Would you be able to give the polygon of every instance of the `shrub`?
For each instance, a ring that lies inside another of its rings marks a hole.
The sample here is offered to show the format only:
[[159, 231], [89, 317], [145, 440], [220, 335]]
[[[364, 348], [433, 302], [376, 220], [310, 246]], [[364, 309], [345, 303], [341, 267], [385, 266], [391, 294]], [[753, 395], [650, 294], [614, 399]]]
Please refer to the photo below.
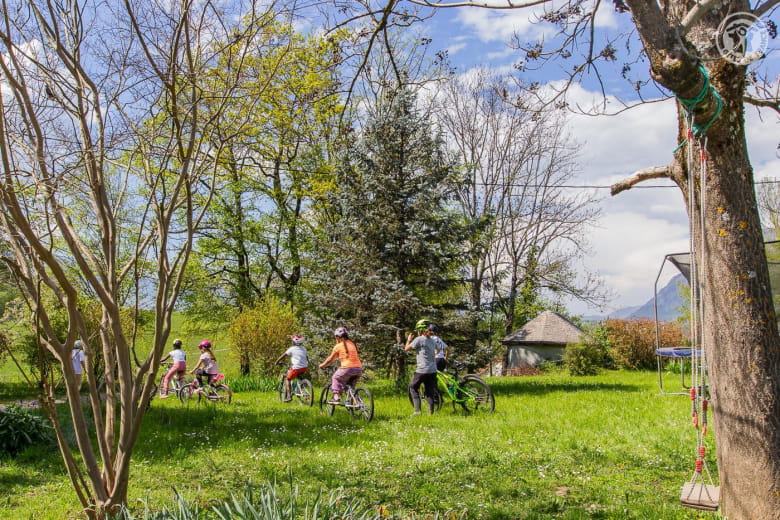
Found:
[[579, 343], [577, 344], [567, 344], [563, 358], [565, 365], [571, 376], [577, 376], [594, 375], [598, 373], [600, 367], [603, 359], [603, 354], [596, 345]]
[[290, 304], [284, 303], [275, 297], [269, 296], [254, 308], [246, 310], [231, 321], [228, 332], [229, 340], [240, 361], [242, 376], [251, 373], [269, 376], [273, 376], [277, 370], [273, 363], [290, 345], [289, 337], [298, 331], [298, 323], [293, 310]]
[[244, 375], [236, 378], [231, 378], [229, 382], [230, 387], [233, 392], [260, 391], [261, 392], [276, 391], [278, 387], [279, 382], [278, 378], [269, 376], [249, 375]]
[[[656, 330], [655, 321], [648, 319], [636, 319], [632, 320], [610, 319], [604, 323], [611, 346], [610, 354], [617, 367], [632, 369], [652, 369], [656, 367]], [[659, 325], [659, 348], [684, 345], [684, 340], [680, 324], [664, 322]]]
[[12, 405], [0, 411], [0, 453], [7, 454], [14, 456], [29, 446], [51, 442], [53, 438], [53, 429], [46, 419], [26, 409]]

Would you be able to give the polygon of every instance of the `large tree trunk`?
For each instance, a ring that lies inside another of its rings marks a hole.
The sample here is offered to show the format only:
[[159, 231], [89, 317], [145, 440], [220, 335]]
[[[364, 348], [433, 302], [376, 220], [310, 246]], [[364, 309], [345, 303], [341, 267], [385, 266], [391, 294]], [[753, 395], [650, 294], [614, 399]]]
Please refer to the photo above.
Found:
[[[701, 266], [702, 298], [704, 307], [703, 338], [711, 380], [714, 427], [717, 447], [723, 514], [732, 519], [780, 519], [780, 376], [780, 343], [769, 283], [769, 277], [753, 187], [752, 172], [745, 145], [744, 134], [741, 103], [730, 94], [726, 110], [720, 117], [725, 121], [708, 134], [708, 165]], [[718, 82], [717, 88], [723, 96], [728, 87]]]
[[[694, 203], [689, 217], [704, 229], [696, 229], [695, 242], [700, 258], [700, 289], [704, 312], [702, 337], [711, 377], [710, 385], [721, 492], [721, 511], [729, 519], [780, 520], [780, 341], [773, 305], [760, 221], [753, 186], [753, 174], [747, 153], [743, 109], [746, 68], [715, 57], [705, 63], [713, 87], [693, 109], [694, 122], [704, 128], [709, 121], [714, 121], [697, 140], [691, 137], [675, 158], [670, 174], [688, 196], [688, 176], [693, 175]], [[669, 2], [663, 11], [653, 2], [627, 0], [651, 63], [653, 78], [681, 98], [694, 99], [704, 89], [705, 75], [699, 68], [699, 60], [683, 46], [676, 20], [682, 20], [691, 6], [684, 2]], [[703, 32], [717, 27], [725, 12], [707, 10], [695, 32], [701, 40]], [[693, 146], [693, 156], [698, 158], [701, 147], [706, 145], [707, 159], [705, 172], [698, 160], [688, 161], [687, 148]], [[730, 12], [750, 9], [748, 2], [734, 1], [728, 4]], [[722, 111], [718, 114], [716, 93], [723, 99]], [[681, 130], [681, 140], [687, 137]]]

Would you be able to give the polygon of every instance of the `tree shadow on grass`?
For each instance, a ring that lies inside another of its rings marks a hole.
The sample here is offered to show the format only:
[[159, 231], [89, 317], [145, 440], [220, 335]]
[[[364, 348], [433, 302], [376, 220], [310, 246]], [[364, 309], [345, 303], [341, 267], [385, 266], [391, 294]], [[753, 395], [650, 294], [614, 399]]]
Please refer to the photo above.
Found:
[[293, 404], [285, 406], [275, 403], [271, 405], [236, 402], [229, 405], [221, 405], [157, 406], [153, 404], [144, 417], [144, 424], [135, 451], [136, 456], [145, 459], [171, 459], [171, 449], [179, 450], [174, 456], [181, 455], [201, 449], [240, 448], [248, 450], [264, 449], [282, 446], [341, 446], [345, 435], [360, 434], [382, 419], [377, 417], [369, 424], [359, 417], [352, 418], [344, 409], [337, 409], [333, 416], [322, 416], [317, 406], [307, 407]]

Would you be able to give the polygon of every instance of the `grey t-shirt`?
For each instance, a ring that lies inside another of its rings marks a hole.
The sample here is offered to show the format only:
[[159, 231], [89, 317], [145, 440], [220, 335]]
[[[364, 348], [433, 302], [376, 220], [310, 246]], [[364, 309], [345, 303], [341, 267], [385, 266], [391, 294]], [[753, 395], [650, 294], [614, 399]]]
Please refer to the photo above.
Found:
[[431, 338], [421, 335], [414, 339], [411, 344], [413, 348], [417, 353], [416, 361], [417, 363], [415, 372], [419, 373], [435, 373], [437, 370], [435, 359], [436, 342]]

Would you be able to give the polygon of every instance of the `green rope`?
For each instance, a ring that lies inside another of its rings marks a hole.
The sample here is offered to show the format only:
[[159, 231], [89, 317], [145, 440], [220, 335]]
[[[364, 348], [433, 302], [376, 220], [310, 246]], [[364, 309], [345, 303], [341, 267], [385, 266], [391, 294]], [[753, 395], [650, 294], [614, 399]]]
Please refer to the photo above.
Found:
[[[715, 113], [705, 124], [698, 124], [692, 123], [691, 127], [693, 136], [698, 138], [705, 135], [709, 128], [719, 116], [722, 110], [723, 104], [722, 98], [717, 91], [711, 84], [709, 74], [701, 63], [698, 67], [704, 77], [704, 85], [698, 94], [693, 98], [683, 98], [676, 95], [677, 99], [686, 111], [691, 117], [691, 122], [693, 119], [693, 112], [697, 105], [701, 103], [710, 91], [717, 102]], [[672, 153], [676, 153], [687, 141], [686, 137]]]

